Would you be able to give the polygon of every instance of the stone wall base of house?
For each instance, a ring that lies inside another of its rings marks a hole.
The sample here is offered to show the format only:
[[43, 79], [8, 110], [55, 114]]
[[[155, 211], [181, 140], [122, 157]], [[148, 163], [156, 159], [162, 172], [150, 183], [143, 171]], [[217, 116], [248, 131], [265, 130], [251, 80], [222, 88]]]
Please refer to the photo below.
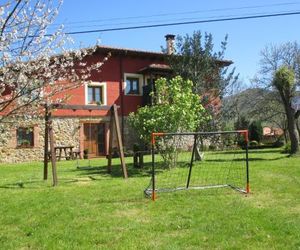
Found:
[[[33, 119], [29, 120], [19, 119], [15, 119], [1, 125], [0, 152], [0, 162], [5, 163], [15, 163], [22, 162], [43, 161], [44, 157], [44, 138], [45, 128], [44, 119]], [[57, 146], [74, 146], [74, 150], [80, 150], [82, 157], [83, 147], [83, 123], [98, 123], [100, 122], [105, 124], [106, 133], [106, 138], [105, 142], [106, 152], [108, 152], [109, 133], [109, 117], [90, 117], [86, 118], [72, 117], [56, 117], [53, 118], [54, 138], [54, 144]], [[17, 147], [17, 134], [16, 132], [19, 127], [28, 127], [33, 128], [34, 134], [34, 146], [25, 148], [25, 147]], [[138, 142], [138, 138], [134, 130], [130, 128], [127, 117], [124, 117], [123, 140], [124, 150], [125, 152], [132, 151], [133, 147], [133, 144]], [[114, 136], [113, 147], [117, 146], [116, 136]], [[120, 123], [123, 121], [120, 117]]]
[[[29, 120], [19, 119], [15, 119], [10, 121], [12, 123], [6, 123], [1, 127], [2, 132], [0, 142], [0, 162], [11, 163], [23, 162], [38, 161], [42, 161], [44, 157], [44, 142], [45, 124], [43, 119], [33, 119]], [[55, 145], [79, 145], [79, 118], [64, 118], [62, 119], [56, 118], [53, 119], [54, 137]], [[34, 147], [21, 147], [17, 145], [17, 132], [16, 132], [19, 127], [29, 128], [33, 128], [34, 134]]]

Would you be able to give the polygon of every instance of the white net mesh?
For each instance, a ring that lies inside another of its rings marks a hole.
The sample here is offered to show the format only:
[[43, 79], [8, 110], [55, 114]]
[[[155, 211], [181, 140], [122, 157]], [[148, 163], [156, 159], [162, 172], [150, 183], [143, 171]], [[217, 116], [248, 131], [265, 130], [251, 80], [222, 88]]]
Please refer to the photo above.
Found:
[[155, 138], [154, 151], [154, 157], [152, 179], [145, 191], [146, 195], [151, 195], [153, 190], [153, 184], [156, 192], [165, 192], [190, 189], [209, 189], [223, 187], [229, 187], [245, 193], [246, 185], [246, 170], [247, 162], [245, 138], [240, 132], [211, 132], [209, 133], [167, 134]]

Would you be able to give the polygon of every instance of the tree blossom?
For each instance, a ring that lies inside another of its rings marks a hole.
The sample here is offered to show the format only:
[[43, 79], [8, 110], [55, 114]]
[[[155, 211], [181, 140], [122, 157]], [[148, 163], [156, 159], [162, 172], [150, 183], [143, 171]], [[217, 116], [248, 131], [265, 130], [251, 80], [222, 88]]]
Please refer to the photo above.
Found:
[[0, 121], [12, 115], [29, 114], [37, 114], [40, 110], [41, 104], [55, 102], [61, 102], [65, 100], [61, 99], [55, 99], [55, 94], [71, 89], [77, 88], [87, 82], [90, 78], [93, 71], [98, 71], [103, 64], [111, 55], [106, 56], [102, 61], [90, 64], [87, 59], [96, 51], [97, 46], [91, 48], [74, 50], [67, 49], [72, 42], [72, 39], [66, 36], [63, 31], [63, 26], [59, 27], [52, 35], [47, 35], [49, 26], [53, 23], [57, 15], [62, 2], [61, 0], [32, 0], [24, 1], [18, 0], [16, 1], [9, 1], [0, 7]]

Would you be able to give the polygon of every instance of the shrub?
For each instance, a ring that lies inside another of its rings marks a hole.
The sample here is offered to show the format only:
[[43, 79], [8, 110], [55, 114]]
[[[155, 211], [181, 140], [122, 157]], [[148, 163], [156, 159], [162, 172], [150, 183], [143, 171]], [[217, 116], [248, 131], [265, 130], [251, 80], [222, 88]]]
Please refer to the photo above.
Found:
[[260, 144], [255, 140], [253, 140], [249, 142], [249, 146], [257, 146]]
[[210, 144], [209, 146], [209, 150], [213, 150], [213, 151], [217, 149], [217, 146], [213, 144]]
[[282, 151], [282, 153], [291, 153], [291, 142], [287, 142], [289, 143], [286, 143]]
[[84, 159], [88, 159], [88, 151], [89, 153], [88, 149], [84, 149], [83, 151], [83, 155]]
[[141, 150], [140, 145], [141, 144], [135, 143], [133, 145], [133, 151], [136, 152]]
[[234, 124], [235, 131], [236, 130], [241, 130], [248, 129], [249, 125], [249, 122], [245, 116], [240, 116], [242, 117], [239, 117], [237, 121]]
[[223, 142], [225, 146], [230, 147], [228, 146], [233, 146], [235, 143], [233, 139], [229, 138], [230, 139], [225, 139]]
[[258, 143], [262, 140], [263, 136], [263, 129], [260, 121], [254, 121], [250, 124], [249, 129], [249, 136], [251, 141], [257, 141]]
[[239, 136], [237, 142], [238, 146], [242, 147], [240, 148], [245, 148], [246, 147], [246, 143], [244, 137], [243, 136]]
[[283, 147], [285, 145], [283, 140], [281, 139], [279, 139], [275, 141], [272, 146], [278, 148], [279, 147]]

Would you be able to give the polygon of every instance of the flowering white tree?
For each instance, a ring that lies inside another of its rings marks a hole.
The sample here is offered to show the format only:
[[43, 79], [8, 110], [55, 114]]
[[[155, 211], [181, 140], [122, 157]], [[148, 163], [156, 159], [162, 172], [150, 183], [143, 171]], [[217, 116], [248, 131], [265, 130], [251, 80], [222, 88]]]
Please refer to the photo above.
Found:
[[73, 50], [66, 49], [72, 41], [63, 32], [63, 27], [59, 28], [47, 36], [47, 30], [55, 19], [62, 2], [61, 0], [11, 0], [0, 7], [0, 117], [0, 121], [7, 117], [14, 115], [33, 113], [38, 111], [41, 103], [48, 102], [59, 102], [63, 99], [57, 100], [53, 99], [56, 94], [69, 89], [76, 88], [85, 83], [89, 78], [93, 70], [99, 70], [101, 66], [107, 58], [106, 56], [100, 63], [88, 64], [87, 59], [96, 49], [96, 47], [87, 49]]

